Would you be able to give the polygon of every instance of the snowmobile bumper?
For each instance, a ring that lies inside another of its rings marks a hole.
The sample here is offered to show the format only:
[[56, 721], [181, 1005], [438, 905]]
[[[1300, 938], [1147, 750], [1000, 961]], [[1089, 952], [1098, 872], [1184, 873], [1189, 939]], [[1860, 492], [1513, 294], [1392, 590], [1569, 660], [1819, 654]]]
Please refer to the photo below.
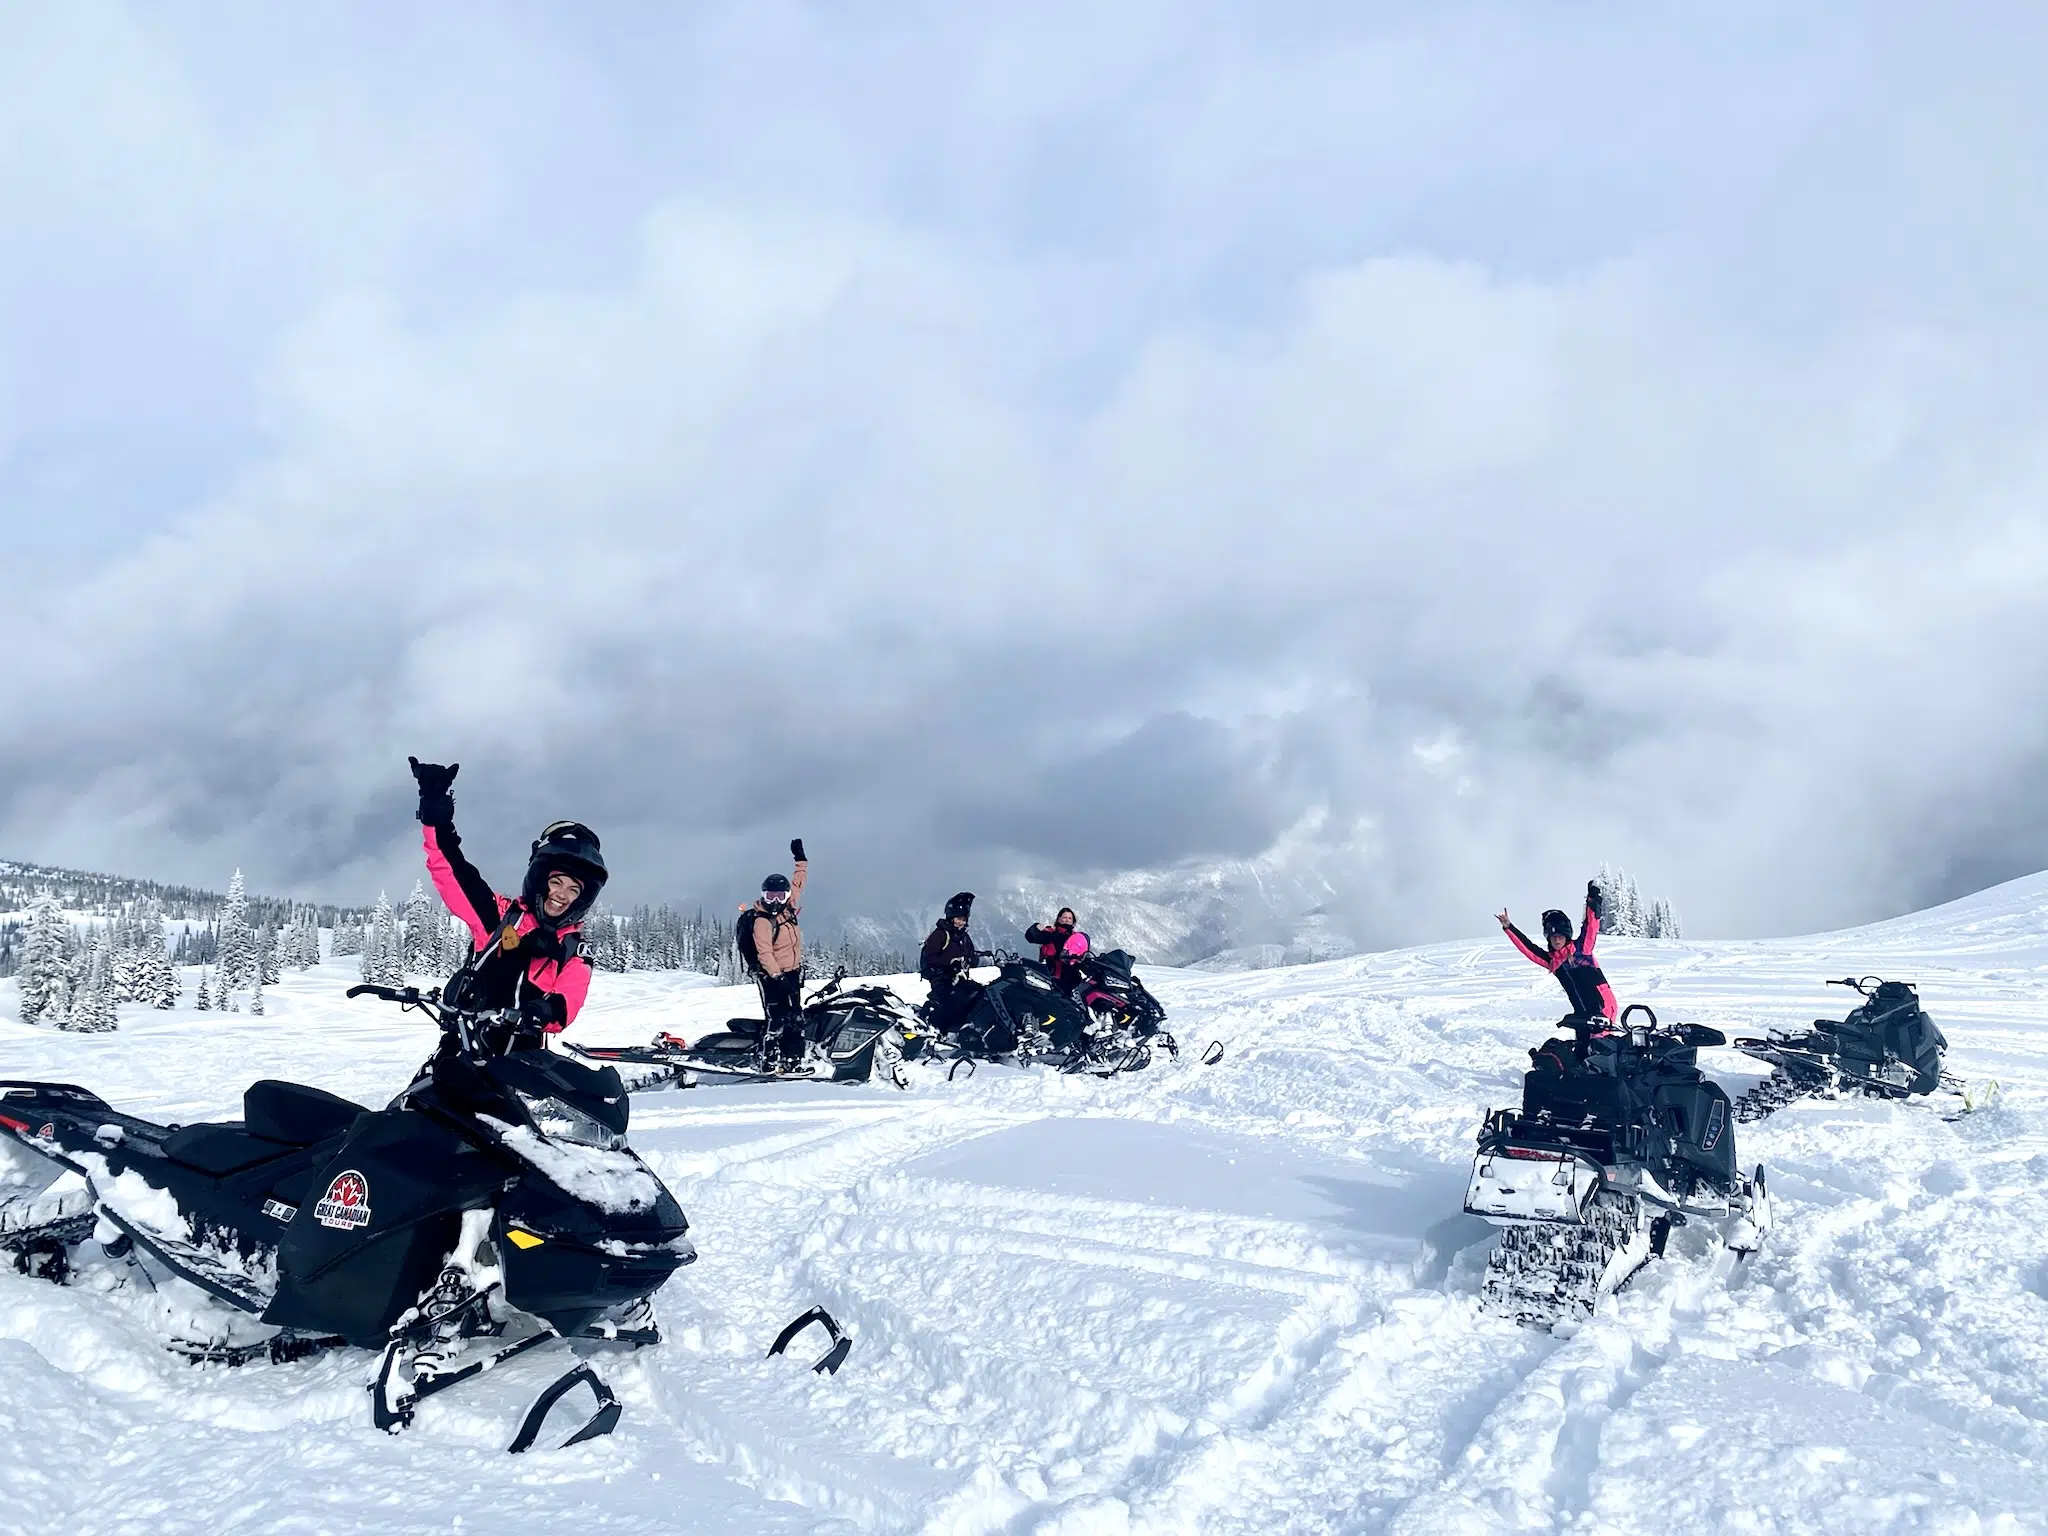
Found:
[[1585, 1222], [1588, 1204], [1603, 1185], [1602, 1169], [1574, 1148], [1510, 1141], [1482, 1147], [1476, 1156], [1463, 1210], [1498, 1224], [1576, 1225]]

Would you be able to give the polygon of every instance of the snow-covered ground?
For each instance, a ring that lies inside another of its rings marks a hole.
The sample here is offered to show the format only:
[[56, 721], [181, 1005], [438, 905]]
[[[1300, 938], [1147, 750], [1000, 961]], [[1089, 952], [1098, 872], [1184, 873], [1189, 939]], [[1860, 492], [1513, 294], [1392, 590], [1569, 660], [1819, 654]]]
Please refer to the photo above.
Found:
[[[1508, 1102], [1561, 994], [1497, 938], [1244, 975], [1152, 974], [1184, 1045], [1223, 1040], [1226, 1058], [1109, 1082], [989, 1069], [961, 1084], [921, 1071], [910, 1088], [708, 1087], [636, 1100], [633, 1140], [684, 1203], [703, 1256], [657, 1297], [666, 1343], [602, 1365], [628, 1407], [618, 1435], [584, 1447], [512, 1459], [502, 1452], [519, 1406], [560, 1364], [532, 1357], [425, 1406], [413, 1431], [389, 1438], [370, 1428], [361, 1354], [236, 1370], [185, 1365], [153, 1345], [154, 1317], [127, 1298], [0, 1274], [0, 1529], [31, 1531], [895, 1531], [2048, 1530], [2048, 875], [1934, 911], [1848, 933], [1756, 943], [1610, 943], [1602, 955], [1622, 994], [1674, 1017], [1747, 1028], [1842, 1014], [1851, 998], [1820, 983], [1854, 970], [1914, 980], [1952, 1042], [1951, 1070], [2005, 1085], [2000, 1105], [1948, 1124], [1930, 1104], [1808, 1103], [1740, 1132], [1743, 1161], [1769, 1165], [1779, 1225], [1763, 1255], [1722, 1284], [1690, 1231], [1572, 1338], [1534, 1334], [1479, 1314], [1474, 1296], [1490, 1230], [1459, 1212], [1474, 1131], [1485, 1107]], [[290, 1076], [381, 1103], [429, 1048], [425, 1028], [378, 1004], [342, 1002], [345, 964], [270, 988], [268, 1016], [124, 1011], [119, 1035], [75, 1037], [13, 1023], [12, 987], [0, 988], [0, 1075], [74, 1080], [135, 1111], [176, 1119], [232, 1115], [250, 1078]], [[600, 976], [575, 1037], [611, 1043], [712, 1027], [740, 996], [685, 975]], [[832, 1379], [762, 1354], [779, 1323], [819, 1301], [858, 1335], [849, 1364]], [[1740, 1056], [1710, 1052], [1731, 1090], [1762, 1075]]]

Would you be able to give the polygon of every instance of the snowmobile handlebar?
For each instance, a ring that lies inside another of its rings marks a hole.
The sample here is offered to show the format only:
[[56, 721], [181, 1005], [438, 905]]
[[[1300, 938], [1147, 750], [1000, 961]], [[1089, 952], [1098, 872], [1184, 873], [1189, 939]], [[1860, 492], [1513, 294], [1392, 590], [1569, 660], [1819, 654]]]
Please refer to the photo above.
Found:
[[1829, 979], [1825, 985], [1840, 986], [1853, 990], [1866, 997], [1870, 996], [1877, 986], [1883, 986], [1884, 978], [1874, 975], [1866, 975], [1861, 977], [1848, 977], [1840, 979]]
[[472, 1054], [480, 1054], [472, 1026], [482, 1023], [494, 1023], [516, 1026], [520, 1020], [516, 1009], [488, 1011], [458, 1009], [442, 1000], [438, 987], [422, 992], [414, 986], [398, 987], [364, 983], [349, 988], [345, 996], [352, 999], [361, 995], [368, 995], [426, 1013], [444, 1031], [455, 1034], [464, 1050]]

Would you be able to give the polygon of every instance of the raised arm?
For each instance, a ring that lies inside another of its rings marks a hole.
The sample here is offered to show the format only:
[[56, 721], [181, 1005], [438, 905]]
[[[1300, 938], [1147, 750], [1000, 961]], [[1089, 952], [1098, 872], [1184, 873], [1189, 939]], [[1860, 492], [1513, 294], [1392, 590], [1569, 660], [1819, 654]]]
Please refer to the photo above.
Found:
[[462, 853], [460, 838], [451, 822], [443, 826], [423, 825], [422, 832], [427, 869], [438, 894], [449, 909], [469, 928], [475, 944], [484, 944], [493, 934], [501, 917], [498, 900], [489, 883]]
[[1530, 941], [1509, 919], [1504, 910], [1496, 915], [1503, 932], [1512, 944], [1525, 958], [1547, 970], [1553, 969], [1550, 957]]
[[470, 928], [474, 943], [483, 944], [496, 928], [502, 914], [498, 898], [480, 872], [463, 856], [460, 839], [453, 824], [452, 785], [460, 766], [423, 763], [413, 756], [408, 762], [418, 785], [417, 818], [421, 824], [427, 868], [437, 891], [448, 908]]
[[1596, 882], [1588, 882], [1584, 915], [1578, 945], [1580, 953], [1588, 956], [1592, 954], [1601, 926], [1602, 897]]

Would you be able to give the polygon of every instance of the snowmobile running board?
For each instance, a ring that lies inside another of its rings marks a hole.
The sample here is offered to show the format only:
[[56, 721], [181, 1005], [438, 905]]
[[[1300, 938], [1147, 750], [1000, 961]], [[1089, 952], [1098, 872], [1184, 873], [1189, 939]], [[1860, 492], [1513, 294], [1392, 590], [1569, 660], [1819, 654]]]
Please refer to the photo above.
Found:
[[171, 1243], [132, 1222], [102, 1200], [97, 1210], [136, 1245], [176, 1276], [239, 1311], [255, 1315], [263, 1312], [268, 1303], [268, 1297], [239, 1288], [226, 1278], [216, 1278], [191, 1259], [173, 1252]]
[[790, 1323], [780, 1332], [767, 1353], [767, 1358], [773, 1358], [784, 1353], [797, 1334], [813, 1323], [821, 1324], [833, 1342], [827, 1352], [810, 1368], [816, 1374], [835, 1374], [850, 1353], [851, 1339], [845, 1335], [836, 1321], [822, 1306], [813, 1306]]

